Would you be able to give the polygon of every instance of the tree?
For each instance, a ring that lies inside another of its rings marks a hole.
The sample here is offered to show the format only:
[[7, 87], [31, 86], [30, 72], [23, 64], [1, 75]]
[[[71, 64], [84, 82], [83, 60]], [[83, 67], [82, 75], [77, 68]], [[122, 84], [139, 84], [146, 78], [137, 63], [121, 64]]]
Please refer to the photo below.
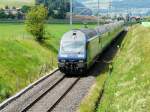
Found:
[[6, 4], [5, 9], [9, 9], [9, 6], [7, 5]]
[[19, 20], [23, 19], [23, 13], [22, 13], [18, 11], [16, 15], [16, 18]]
[[30, 6], [23, 5], [21, 8], [21, 12], [26, 13], [30, 10]]
[[12, 9], [16, 9], [15, 5], [14, 7], [13, 5]]
[[55, 14], [51, 16], [58, 19], [64, 19], [66, 16], [66, 11], [64, 5], [62, 5], [57, 9], [57, 13], [53, 13]]
[[44, 39], [45, 29], [45, 24], [48, 13], [47, 9], [42, 5], [39, 5], [32, 7], [30, 11], [29, 11], [26, 16], [26, 20], [25, 24], [26, 22], [26, 27], [27, 31], [33, 35], [37, 41], [42, 42], [45, 38]]
[[66, 13], [70, 10], [70, 5], [69, 0], [36, 0], [36, 4], [44, 4], [48, 9], [48, 15], [54, 17], [54, 18], [63, 19], [66, 17]]
[[7, 17], [7, 16], [2, 8], [1, 10], [0, 8], [0, 19], [8, 18]]
[[[66, 16], [67, 11], [68, 12], [70, 8], [70, 4], [68, 0], [55, 0], [55, 3], [53, 0], [53, 6], [49, 3], [48, 8], [53, 7], [53, 8], [51, 9], [56, 10], [57, 10], [57, 13], [53, 15], [51, 15], [52, 17], [60, 19], [64, 19]], [[52, 2], [51, 0], [50, 1]]]
[[7, 17], [9, 19], [15, 19], [16, 15], [11, 12], [10, 11]]

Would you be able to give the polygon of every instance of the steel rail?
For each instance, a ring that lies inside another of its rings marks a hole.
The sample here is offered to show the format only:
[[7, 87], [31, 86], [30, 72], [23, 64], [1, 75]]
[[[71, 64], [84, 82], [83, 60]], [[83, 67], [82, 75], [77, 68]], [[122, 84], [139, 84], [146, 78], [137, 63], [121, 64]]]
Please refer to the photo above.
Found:
[[63, 94], [64, 95], [61, 95], [55, 103], [49, 108], [47, 112], [51, 112], [63, 99], [72, 89], [77, 83], [80, 79], [80, 77], [76, 79], [69, 87]]
[[65, 79], [65, 76], [64, 76], [57, 81], [51, 86], [50, 87], [49, 89], [48, 89], [42, 94], [31, 103], [27, 106], [26, 105], [26, 109], [25, 107], [21, 112], [26, 112], [27, 111], [35, 104], [41, 99], [50, 91], [52, 90], [60, 83]]

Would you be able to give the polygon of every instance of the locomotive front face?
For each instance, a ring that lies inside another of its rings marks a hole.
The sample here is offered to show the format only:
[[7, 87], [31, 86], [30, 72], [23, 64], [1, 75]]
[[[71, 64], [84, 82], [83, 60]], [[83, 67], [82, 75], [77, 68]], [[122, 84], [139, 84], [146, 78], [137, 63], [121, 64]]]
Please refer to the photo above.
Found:
[[68, 73], [83, 72], [85, 70], [86, 66], [86, 39], [85, 34], [78, 30], [73, 30], [69, 32], [64, 34], [64, 35], [61, 41], [59, 53], [58, 60], [58, 65], [59, 69], [63, 72]]

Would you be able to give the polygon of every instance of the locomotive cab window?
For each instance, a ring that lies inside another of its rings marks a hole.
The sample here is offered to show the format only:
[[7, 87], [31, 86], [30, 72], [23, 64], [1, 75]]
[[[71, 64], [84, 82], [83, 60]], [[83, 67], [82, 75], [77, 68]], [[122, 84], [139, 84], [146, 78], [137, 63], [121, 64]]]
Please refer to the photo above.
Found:
[[85, 43], [81, 41], [64, 41], [61, 46], [61, 50], [62, 48], [61, 52], [62, 54], [69, 53], [75, 53], [80, 54], [84, 53], [85, 45]]
[[84, 54], [86, 47], [85, 35], [81, 32], [79, 31], [71, 31], [67, 33], [63, 36], [63, 38], [61, 42], [60, 50], [60, 54], [72, 54], [70, 53], [77, 54]]

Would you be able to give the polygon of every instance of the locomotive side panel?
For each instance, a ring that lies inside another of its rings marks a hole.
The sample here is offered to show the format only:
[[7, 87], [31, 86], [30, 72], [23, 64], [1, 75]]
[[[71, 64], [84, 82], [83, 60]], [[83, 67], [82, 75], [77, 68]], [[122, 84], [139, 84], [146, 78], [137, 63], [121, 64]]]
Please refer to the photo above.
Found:
[[101, 47], [101, 42], [100, 37], [95, 37], [95, 38], [89, 41], [88, 40], [87, 47], [87, 51], [86, 49], [87, 53], [87, 62], [88, 68], [94, 63], [94, 59], [100, 52], [102, 48]]
[[88, 68], [95, 62], [95, 58], [101, 53], [102, 53], [105, 48], [113, 41], [111, 40], [114, 40], [117, 36], [119, 34], [123, 31], [123, 25], [121, 26], [116, 26], [107, 32], [106, 32], [103, 34], [97, 37], [90, 40], [89, 41], [87, 44], [87, 51], [86, 49], [87, 53], [87, 62]]
[[113, 30], [102, 35], [102, 46], [103, 50], [116, 38], [118, 34], [119, 34], [123, 31], [123, 27], [121, 26], [122, 27], [117, 27], [113, 29], [111, 29]]

